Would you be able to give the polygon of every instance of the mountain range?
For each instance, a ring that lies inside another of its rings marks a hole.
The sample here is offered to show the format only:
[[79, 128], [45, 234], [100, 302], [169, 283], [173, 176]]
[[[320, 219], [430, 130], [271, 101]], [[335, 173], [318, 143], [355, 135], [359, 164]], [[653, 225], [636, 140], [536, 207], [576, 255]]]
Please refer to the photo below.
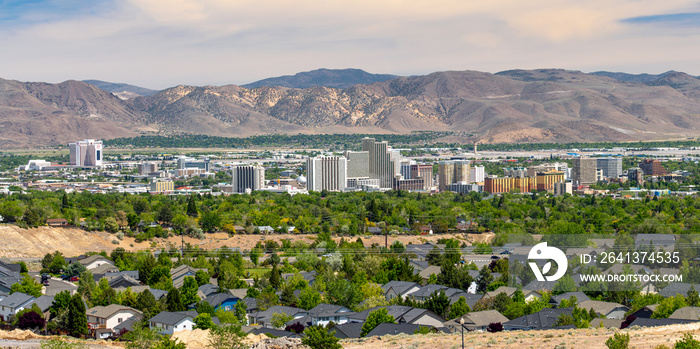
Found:
[[[636, 81], [626, 76], [611, 78], [599, 72], [593, 74], [557, 69], [511, 70], [493, 74], [474, 71], [445, 71], [421, 76], [401, 77], [343, 88], [316, 86], [305, 88], [266, 86], [251, 88], [233, 85], [219, 86], [175, 86], [150, 95], [142, 95], [124, 100], [109, 92], [85, 82], [71, 81], [55, 84], [0, 80], [0, 147], [23, 147], [63, 144], [77, 139], [130, 137], [141, 134], [162, 134], [185, 133], [235, 137], [274, 133], [404, 133], [429, 130], [458, 131], [458, 135], [442, 141], [490, 142], [634, 141], [698, 137], [700, 126], [700, 79], [681, 72], [669, 72], [644, 81]], [[333, 76], [332, 71], [320, 70], [303, 74], [305, 81], [322, 81], [307, 75]]]

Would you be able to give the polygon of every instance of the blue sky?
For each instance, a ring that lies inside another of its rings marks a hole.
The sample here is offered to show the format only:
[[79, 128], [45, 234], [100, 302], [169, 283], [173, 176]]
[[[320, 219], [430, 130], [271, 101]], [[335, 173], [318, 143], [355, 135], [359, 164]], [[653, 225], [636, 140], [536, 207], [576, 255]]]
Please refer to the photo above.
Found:
[[265, 0], [41, 0], [19, 1], [0, 0], [0, 78], [27, 81], [59, 82], [71, 79], [94, 79], [129, 83], [152, 88], [163, 88], [180, 84], [203, 85], [243, 84], [265, 78], [321, 68], [358, 68], [375, 73], [413, 75], [448, 70], [473, 70], [496, 72], [509, 69], [560, 68], [586, 71], [607, 70], [634, 73], [658, 73], [674, 69], [700, 76], [700, 3], [679, 0], [468, 0]]

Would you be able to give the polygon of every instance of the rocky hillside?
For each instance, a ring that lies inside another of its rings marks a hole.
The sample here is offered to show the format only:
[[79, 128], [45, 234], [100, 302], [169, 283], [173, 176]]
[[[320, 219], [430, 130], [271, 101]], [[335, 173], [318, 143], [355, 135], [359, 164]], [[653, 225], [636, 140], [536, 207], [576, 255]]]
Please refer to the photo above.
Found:
[[150, 89], [132, 85], [123, 83], [114, 83], [98, 80], [83, 80], [83, 82], [93, 85], [103, 90], [111, 93], [116, 95], [122, 99], [127, 99], [136, 97], [141, 96], [151, 96], [159, 91]]
[[148, 132], [204, 134], [222, 136], [242, 136], [273, 133], [405, 133], [418, 130], [461, 131], [473, 134], [482, 142], [625, 141], [696, 137], [700, 129], [700, 80], [684, 73], [670, 72], [648, 82], [627, 82], [604, 76], [564, 70], [512, 70], [493, 74], [471, 71], [438, 72], [423, 76], [402, 77], [370, 84], [358, 84], [344, 89], [318, 86], [302, 89], [274, 86], [247, 88], [233, 85], [221, 86], [177, 86], [150, 96], [141, 96], [124, 101], [109, 93], [83, 82], [69, 81], [57, 85], [0, 80], [0, 146], [16, 146], [61, 144], [80, 138], [117, 138]]

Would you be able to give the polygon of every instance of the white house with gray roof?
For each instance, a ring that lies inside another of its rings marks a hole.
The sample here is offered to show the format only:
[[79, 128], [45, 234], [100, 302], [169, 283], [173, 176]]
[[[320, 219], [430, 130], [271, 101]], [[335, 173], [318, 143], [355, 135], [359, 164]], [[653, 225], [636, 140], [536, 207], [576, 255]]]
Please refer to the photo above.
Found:
[[160, 334], [169, 335], [185, 330], [192, 330], [195, 325], [193, 321], [196, 313], [188, 312], [172, 312], [164, 311], [149, 319], [149, 327], [152, 329], [157, 330]]
[[142, 312], [133, 308], [116, 304], [111, 304], [107, 306], [98, 306], [90, 308], [86, 312], [88, 325], [90, 329], [105, 329], [112, 330], [121, 323], [133, 317], [139, 318], [142, 316]]
[[386, 284], [381, 286], [387, 300], [391, 300], [393, 298], [400, 297], [404, 299], [409, 295], [419, 290], [422, 286], [419, 284], [414, 282], [398, 281], [391, 281]]
[[250, 313], [248, 317], [249, 325], [257, 324], [269, 328], [275, 328], [271, 323], [273, 315], [276, 313], [285, 314], [292, 317], [294, 319], [299, 319], [308, 315], [310, 313], [303, 309], [293, 307], [283, 306], [272, 306], [266, 310], [252, 313]]
[[13, 315], [17, 314], [21, 310], [30, 307], [32, 303], [36, 300], [36, 297], [26, 294], [20, 292], [16, 292], [0, 300], [0, 320], [6, 321]]
[[349, 322], [349, 316], [355, 313], [348, 308], [343, 306], [322, 303], [308, 311], [311, 320], [311, 324], [314, 326], [320, 325], [325, 326], [332, 322], [336, 324], [343, 324]]

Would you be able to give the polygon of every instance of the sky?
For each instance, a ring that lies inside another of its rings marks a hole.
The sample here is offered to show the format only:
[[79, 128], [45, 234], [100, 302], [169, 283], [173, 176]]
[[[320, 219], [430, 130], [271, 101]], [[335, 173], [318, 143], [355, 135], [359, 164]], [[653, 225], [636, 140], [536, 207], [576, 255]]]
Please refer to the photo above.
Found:
[[318, 69], [360, 68], [374, 74], [419, 75], [448, 70], [472, 70], [494, 72], [513, 69], [560, 68], [589, 72], [601, 70], [658, 74], [672, 69], [700, 76], [700, 2], [671, 0], [371, 0], [0, 0], [0, 78], [27, 81], [56, 82], [91, 79], [126, 83], [156, 89], [180, 85], [217, 85], [250, 83], [265, 78]]

